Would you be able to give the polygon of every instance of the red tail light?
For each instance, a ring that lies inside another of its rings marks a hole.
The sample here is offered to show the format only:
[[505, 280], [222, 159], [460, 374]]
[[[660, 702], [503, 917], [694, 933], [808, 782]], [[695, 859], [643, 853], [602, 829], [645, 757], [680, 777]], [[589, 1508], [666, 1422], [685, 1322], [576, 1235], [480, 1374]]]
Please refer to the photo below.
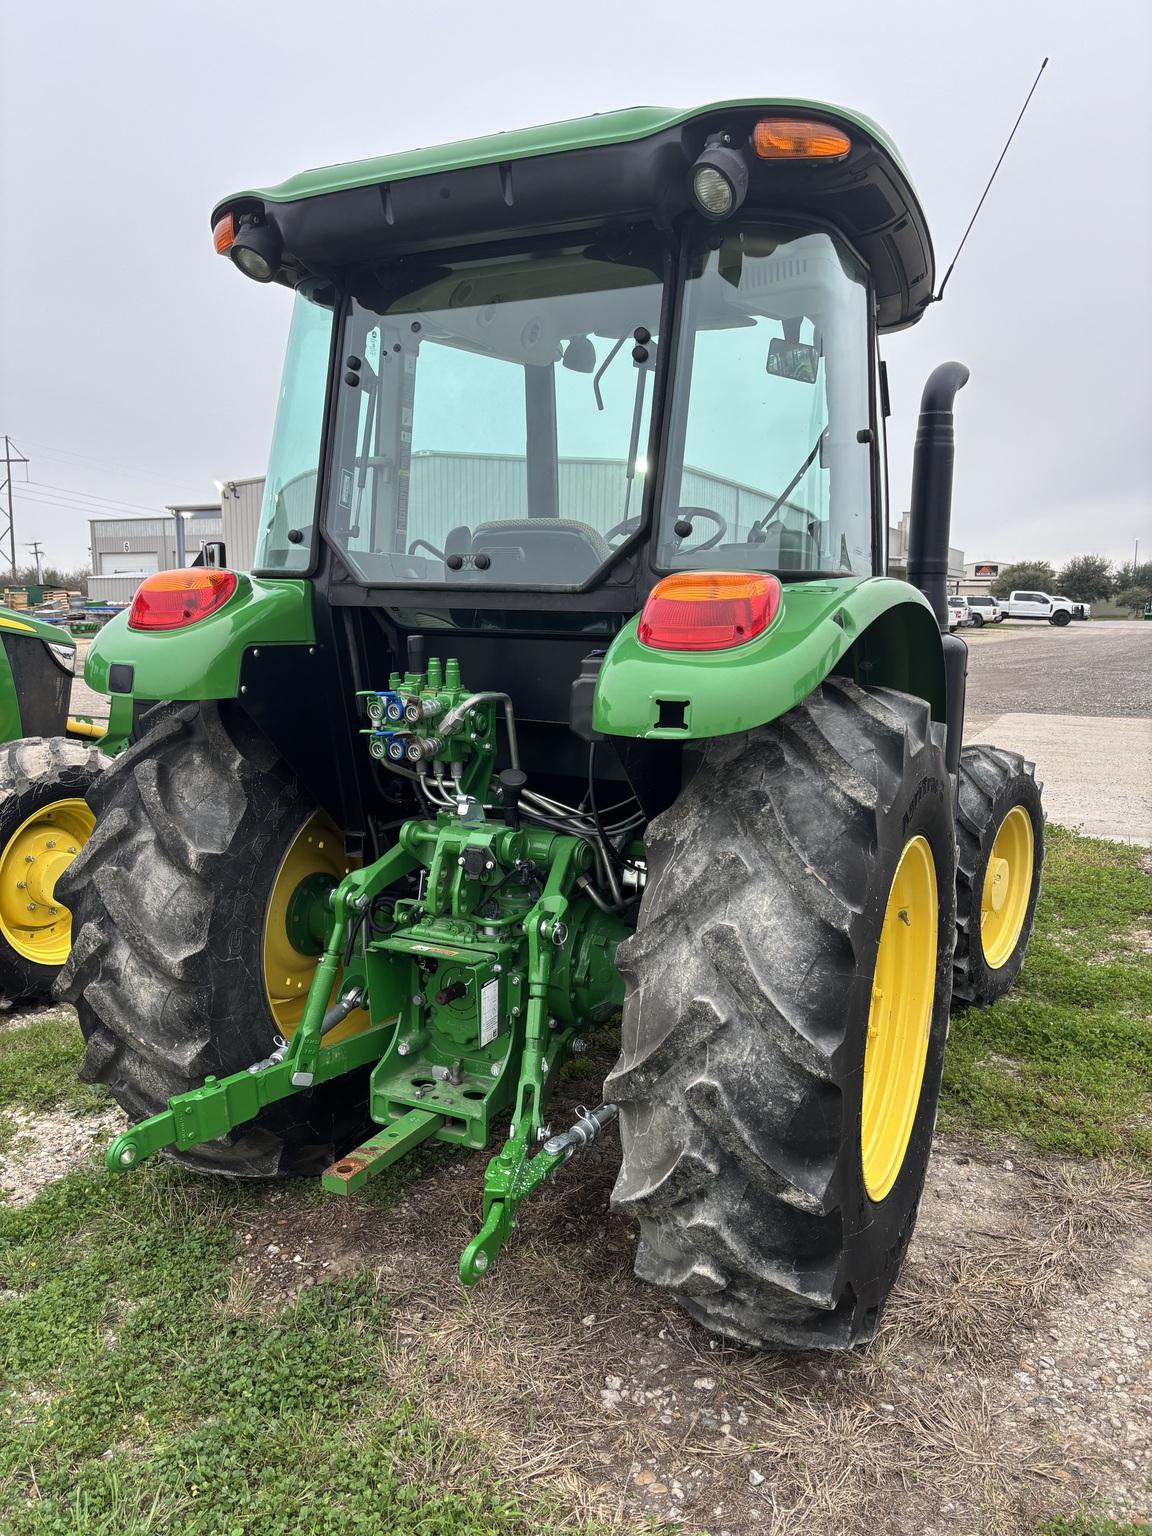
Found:
[[781, 602], [781, 584], [773, 575], [735, 572], [691, 572], [676, 573], [661, 580], [648, 596], [637, 630], [641, 642], [652, 648], [686, 651], [711, 651], [741, 646], [765, 631], [775, 617]]
[[236, 576], [232, 571], [204, 568], [189, 568], [162, 572], [149, 576], [136, 591], [129, 613], [128, 626], [136, 630], [169, 630], [195, 623], [222, 607], [236, 589]]

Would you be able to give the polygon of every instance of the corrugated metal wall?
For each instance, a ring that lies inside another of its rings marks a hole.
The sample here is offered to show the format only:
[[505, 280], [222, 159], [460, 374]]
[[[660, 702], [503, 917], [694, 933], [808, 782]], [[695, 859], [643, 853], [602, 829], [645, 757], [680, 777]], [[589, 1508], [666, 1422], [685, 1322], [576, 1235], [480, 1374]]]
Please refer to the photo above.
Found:
[[221, 504], [223, 519], [222, 537], [226, 547], [226, 556], [229, 569], [248, 570], [252, 565], [259, 524], [259, 517], [264, 486], [264, 477], [227, 481], [221, 489]]
[[[449, 530], [465, 523], [474, 527], [487, 516], [519, 519], [528, 516], [525, 460], [511, 456], [424, 453], [412, 456], [408, 524], [409, 537], [424, 537], [440, 548]], [[559, 466], [559, 510], [562, 517], [576, 519], [604, 534], [623, 520], [627, 485], [623, 461], [588, 458], [561, 459]], [[772, 506], [774, 498], [747, 486], [700, 471], [686, 470], [683, 485], [685, 505], [709, 506], [727, 519], [730, 535], [738, 539]], [[637, 515], [642, 503], [643, 479], [636, 477], [629, 505], [629, 516]]]
[[88, 600], [92, 603], [130, 603], [142, 578], [139, 574], [103, 576], [95, 575], [88, 578]]
[[[90, 542], [93, 572], [99, 575], [110, 562], [125, 571], [146, 569], [148, 562], [134, 560], [134, 556], [152, 556], [155, 561], [151, 569], [161, 570], [174, 568], [177, 564], [175, 517], [169, 515], [152, 518], [90, 520]], [[191, 563], [205, 541], [217, 540], [221, 537], [222, 519], [210, 516], [188, 516], [184, 519], [186, 560]]]

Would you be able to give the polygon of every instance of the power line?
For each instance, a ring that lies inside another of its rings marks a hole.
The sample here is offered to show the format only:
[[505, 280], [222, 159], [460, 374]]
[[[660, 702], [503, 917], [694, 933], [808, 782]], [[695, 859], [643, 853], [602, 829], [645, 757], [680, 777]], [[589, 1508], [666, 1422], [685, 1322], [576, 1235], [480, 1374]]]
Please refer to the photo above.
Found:
[[37, 585], [41, 585], [42, 577], [42, 573], [41, 575], [43, 551], [41, 544], [36, 540], [23, 546], [33, 550], [36, 568], [36, 579]]
[[[29, 505], [49, 507], [76, 513], [83, 514], [85, 509], [80, 503], [61, 501], [51, 497], [29, 496], [17, 485], [17, 494]], [[90, 516], [87, 520], [102, 520], [113, 521], [118, 520], [116, 513], [104, 511]], [[4, 509], [0, 507], [0, 517]], [[0, 467], [2, 467], [2, 458], [0, 458]], [[157, 512], [156, 516], [164, 515]], [[3, 536], [0, 532], [0, 542]], [[122, 520], [134, 520], [126, 518]]]
[[59, 450], [29, 439], [30, 444], [40, 456], [63, 461], [77, 461], [111, 473], [131, 475], [138, 478], [145, 478], [167, 485], [171, 485], [171, 477], [135, 467], [112, 463], [89, 455], [79, 454], [69, 450]]
[[87, 502], [101, 502], [112, 506], [141, 511], [155, 515], [161, 510], [154, 506], [128, 502], [119, 498], [111, 498], [69, 487], [61, 487], [51, 483], [26, 480], [25, 485], [34, 490], [43, 490], [59, 492], [67, 496], [79, 497]]

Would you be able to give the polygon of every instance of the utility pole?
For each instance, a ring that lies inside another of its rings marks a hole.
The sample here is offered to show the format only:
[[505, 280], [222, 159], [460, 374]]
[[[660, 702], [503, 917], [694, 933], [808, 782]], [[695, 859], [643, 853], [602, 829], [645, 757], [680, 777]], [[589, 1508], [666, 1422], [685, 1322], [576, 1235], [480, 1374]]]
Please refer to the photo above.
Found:
[[[5, 477], [2, 489], [6, 491], [7, 511], [7, 526], [0, 526], [0, 549], [6, 539], [8, 547], [8, 559], [13, 578], [16, 573], [13, 501], [12, 503], [12, 466], [16, 463], [28, 464], [28, 459], [20, 453], [7, 435], [4, 436], [4, 461]], [[0, 509], [0, 518], [4, 510]]]
[[23, 545], [33, 551], [36, 567], [36, 580], [38, 585], [41, 584], [41, 573], [42, 547], [38, 541]]

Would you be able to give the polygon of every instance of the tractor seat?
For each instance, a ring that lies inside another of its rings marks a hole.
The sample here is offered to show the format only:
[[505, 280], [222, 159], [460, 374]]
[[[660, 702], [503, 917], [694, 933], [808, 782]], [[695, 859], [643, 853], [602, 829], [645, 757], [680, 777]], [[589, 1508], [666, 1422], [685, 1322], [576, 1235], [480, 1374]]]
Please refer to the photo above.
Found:
[[491, 558], [490, 579], [521, 583], [566, 584], [584, 581], [610, 558], [610, 549], [603, 535], [590, 525], [576, 519], [546, 517], [492, 521], [479, 524], [472, 533], [471, 554], [485, 553]]

